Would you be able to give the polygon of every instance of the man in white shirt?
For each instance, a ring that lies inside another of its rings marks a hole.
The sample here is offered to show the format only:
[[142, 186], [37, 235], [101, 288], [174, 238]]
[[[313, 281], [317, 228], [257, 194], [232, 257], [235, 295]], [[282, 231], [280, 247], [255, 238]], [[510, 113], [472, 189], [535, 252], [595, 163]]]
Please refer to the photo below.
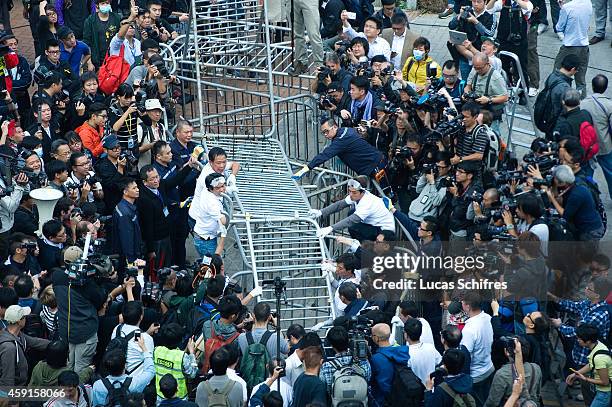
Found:
[[193, 201], [198, 201], [203, 190], [206, 190], [205, 181], [206, 177], [211, 174], [214, 173], [222, 174], [225, 178], [226, 182], [226, 192], [230, 194], [233, 192], [237, 192], [236, 183], [236, 176], [240, 168], [239, 162], [227, 161], [227, 153], [220, 147], [212, 147], [208, 153], [208, 163], [203, 168], [197, 180]]
[[354, 30], [348, 21], [348, 15], [345, 9], [341, 14], [341, 18], [343, 26], [343, 33], [351, 40], [356, 37], [363, 37], [369, 42], [369, 49], [368, 58], [371, 58], [377, 55], [384, 55], [388, 62], [391, 58], [391, 49], [390, 45], [386, 40], [379, 36], [382, 30], [382, 22], [373, 17], [369, 17], [365, 19], [364, 28], [364, 32], [358, 32]]
[[230, 360], [229, 361], [229, 365], [227, 371], [227, 377], [231, 380], [235, 381], [240, 385], [242, 389], [243, 399], [246, 400], [248, 399], [247, 385], [244, 379], [237, 375], [236, 370], [235, 370], [239, 360], [240, 354], [240, 350], [236, 343], [234, 342], [223, 347], [228, 350]]
[[[336, 258], [336, 264], [329, 262], [324, 262], [321, 267], [323, 276], [328, 275], [330, 276], [330, 284], [335, 289], [334, 298], [334, 308], [335, 306], [337, 316], [342, 314], [346, 306], [341, 300], [338, 291], [339, 287], [346, 282], [351, 282], [359, 285], [361, 280], [360, 277], [361, 272], [355, 268], [358, 267], [358, 262], [354, 254], [350, 253], [345, 253]], [[335, 271], [336, 276], [332, 275]]]
[[123, 58], [131, 67], [139, 65], [142, 63], [141, 41], [135, 38], [136, 28], [137, 23], [134, 21], [138, 15], [138, 7], [134, 5], [131, 9], [131, 13], [126, 21], [122, 21], [118, 32], [111, 40], [109, 47], [109, 55], [120, 55], [122, 45], [124, 49]]
[[442, 358], [436, 349], [433, 344], [420, 342], [420, 338], [422, 334], [422, 324], [419, 319], [411, 318], [406, 321], [404, 325], [404, 331], [406, 343], [408, 344], [410, 357], [408, 363], [415, 374], [425, 384], [429, 378], [429, 375], [435, 370], [437, 365], [441, 362]]
[[122, 314], [124, 322], [116, 327], [111, 335], [111, 340], [115, 338], [119, 332], [121, 337], [129, 337], [126, 358], [126, 366], [125, 373], [131, 377], [136, 377], [143, 373], [144, 359], [144, 355], [138, 343], [133, 337], [140, 335], [143, 339], [147, 349], [154, 349], [154, 343], [151, 335], [147, 332], [141, 332], [139, 325], [143, 317], [143, 308], [141, 303], [137, 301], [130, 301], [124, 304]]
[[399, 337], [407, 320], [414, 318], [417, 319], [422, 323], [422, 332], [419, 341], [423, 343], [427, 343], [435, 346], [432, 329], [429, 323], [426, 319], [418, 317], [418, 308], [415, 301], [402, 301], [399, 306], [400, 308], [400, 312], [398, 316], [393, 317], [392, 321], [392, 341], [396, 342], [400, 345], [404, 344], [403, 337]]
[[309, 214], [314, 218], [325, 216], [338, 212], [348, 207], [354, 208], [354, 213], [348, 217], [336, 223], [331, 226], [320, 229], [317, 233], [317, 237], [323, 237], [334, 231], [338, 231], [348, 228], [351, 237], [360, 241], [367, 240], [372, 241], [376, 240], [377, 235], [383, 230], [387, 230], [395, 232], [395, 225], [394, 218], [383, 202], [382, 199], [372, 194], [364, 188], [358, 180], [353, 179], [348, 182], [348, 196], [343, 200], [337, 202], [326, 207], [321, 210], [310, 210]]
[[483, 405], [487, 398], [491, 382], [493, 378], [494, 368], [491, 358], [491, 349], [493, 341], [493, 331], [491, 323], [491, 316], [481, 310], [481, 297], [475, 292], [468, 292], [462, 300], [462, 307], [469, 317], [462, 331], [462, 336], [461, 345], [464, 345], [470, 353], [471, 357], [470, 374], [474, 382], [472, 393], [478, 405]]
[[226, 230], [227, 218], [222, 214], [223, 208], [221, 195], [226, 191], [225, 177], [221, 174], [217, 173], [209, 174], [205, 179], [205, 185], [207, 190], [202, 192], [198, 200], [194, 199], [189, 210], [189, 216], [195, 220], [194, 233], [194, 245], [200, 256], [208, 256], [212, 254], [221, 254], [223, 250], [223, 246]]

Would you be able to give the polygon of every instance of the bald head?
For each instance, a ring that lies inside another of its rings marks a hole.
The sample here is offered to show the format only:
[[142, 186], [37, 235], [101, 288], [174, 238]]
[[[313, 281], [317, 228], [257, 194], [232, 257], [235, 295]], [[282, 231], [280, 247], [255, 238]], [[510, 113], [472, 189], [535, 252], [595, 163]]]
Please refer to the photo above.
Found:
[[384, 323], [380, 323], [375, 325], [372, 327], [372, 335], [377, 337], [379, 341], [387, 341], [389, 340], [391, 331], [389, 325], [388, 325]]
[[478, 65], [483, 64], [487, 64], [489, 63], [489, 59], [487, 55], [485, 53], [481, 52], [478, 52], [474, 54], [472, 59], [473, 63], [477, 63]]

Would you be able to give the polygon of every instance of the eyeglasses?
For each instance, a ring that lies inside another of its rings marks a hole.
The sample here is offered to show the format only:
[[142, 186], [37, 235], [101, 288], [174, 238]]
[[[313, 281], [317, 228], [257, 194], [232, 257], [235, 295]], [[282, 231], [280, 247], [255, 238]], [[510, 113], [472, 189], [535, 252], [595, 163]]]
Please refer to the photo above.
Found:
[[450, 79], [458, 77], [458, 74], [444, 74], [442, 75], [445, 79], [446, 78]]
[[324, 135], [329, 134], [329, 132], [333, 129], [329, 128], [331, 129], [323, 129], [321, 130]]
[[47, 53], [52, 54], [59, 54], [60, 52], [59, 50], [55, 50], [51, 51], [48, 50]]
[[79, 167], [86, 166], [90, 165], [90, 161], [88, 160], [89, 161], [79, 164], [75, 164], [75, 166]]
[[106, 118], [109, 116], [106, 114], [97, 114], [98, 117]]

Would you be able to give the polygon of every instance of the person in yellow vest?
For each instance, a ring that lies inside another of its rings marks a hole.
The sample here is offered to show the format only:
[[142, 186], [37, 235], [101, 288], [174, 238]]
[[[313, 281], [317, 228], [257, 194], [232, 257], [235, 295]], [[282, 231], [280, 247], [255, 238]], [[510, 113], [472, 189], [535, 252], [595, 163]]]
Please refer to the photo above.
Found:
[[442, 74], [442, 69], [429, 55], [430, 47], [430, 43], [428, 39], [424, 37], [419, 37], [414, 41], [413, 48], [413, 55], [407, 58], [402, 70], [402, 78], [406, 81], [413, 85], [418, 94], [422, 94], [426, 91], [429, 84], [428, 79], [434, 77], [438, 80]]
[[184, 337], [185, 331], [183, 327], [176, 323], [170, 323], [161, 328], [161, 342], [166, 346], [157, 346], [154, 348], [153, 359], [155, 368], [156, 386], [156, 390], [159, 403], [166, 398], [160, 389], [160, 380], [165, 374], [170, 374], [176, 379], [178, 389], [175, 397], [183, 399], [187, 399], [187, 390], [186, 379], [195, 377], [198, 369], [195, 354], [193, 338], [190, 338], [185, 350], [180, 349], [179, 347]]

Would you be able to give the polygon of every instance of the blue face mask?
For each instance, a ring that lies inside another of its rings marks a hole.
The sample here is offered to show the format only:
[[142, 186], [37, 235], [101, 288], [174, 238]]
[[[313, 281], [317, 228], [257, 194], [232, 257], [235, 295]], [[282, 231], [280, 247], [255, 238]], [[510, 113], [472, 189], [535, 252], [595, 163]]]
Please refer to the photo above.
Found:
[[101, 13], [106, 14], [110, 13], [112, 10], [112, 9], [111, 5], [105, 5], [107, 4], [99, 6], [99, 9]]
[[413, 56], [416, 61], [420, 61], [424, 59], [425, 53], [426, 52], [416, 49], [414, 49], [413, 52]]

